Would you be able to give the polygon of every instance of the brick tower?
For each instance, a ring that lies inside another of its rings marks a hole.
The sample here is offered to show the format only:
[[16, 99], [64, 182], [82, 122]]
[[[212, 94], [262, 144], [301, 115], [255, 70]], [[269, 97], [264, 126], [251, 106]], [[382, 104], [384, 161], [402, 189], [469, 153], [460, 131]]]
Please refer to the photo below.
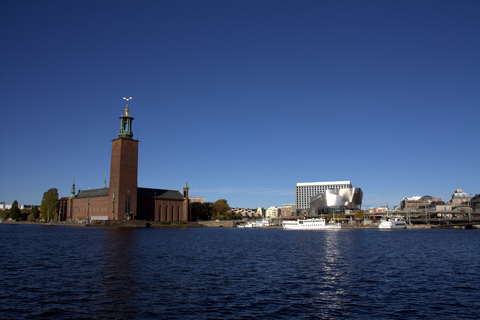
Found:
[[[112, 210], [110, 219], [118, 220], [131, 219], [136, 216], [137, 206], [137, 182], [138, 160], [138, 140], [133, 140], [132, 122], [134, 118], [129, 115], [128, 103], [125, 109], [125, 114], [120, 117], [121, 123], [120, 129], [118, 134], [118, 138], [112, 141], [111, 163], [110, 170], [110, 176], [109, 197], [112, 202]], [[128, 102], [132, 97], [124, 99]]]
[[181, 221], [186, 221], [190, 220], [190, 207], [189, 192], [189, 188], [186, 180], [184, 187], [183, 188], [183, 196], [184, 200], [183, 211], [183, 216], [181, 219], [180, 217]]

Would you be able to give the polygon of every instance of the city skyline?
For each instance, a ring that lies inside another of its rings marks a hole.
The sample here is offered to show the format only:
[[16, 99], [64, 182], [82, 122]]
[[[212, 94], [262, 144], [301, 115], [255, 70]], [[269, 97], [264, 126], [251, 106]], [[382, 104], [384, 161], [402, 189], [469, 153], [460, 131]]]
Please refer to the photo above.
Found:
[[475, 142], [479, 138], [480, 102], [480, 1], [362, 1], [201, 1], [67, 1], [2, 1], [0, 7], [2, 127], [0, 145], [4, 154], [1, 161], [0, 201], [39, 204], [45, 191], [57, 187], [60, 196], [69, 196], [74, 176], [77, 190], [101, 188], [109, 175], [111, 140], [117, 137], [120, 116], [126, 107], [123, 97], [134, 97], [128, 103], [132, 117], [134, 138], [139, 140], [138, 185], [146, 188], [181, 189], [187, 179], [191, 197], [204, 197], [209, 203], [225, 198], [231, 207], [252, 208], [294, 204], [296, 183], [347, 180], [364, 191], [363, 206], [397, 206], [404, 197], [431, 195], [447, 202], [456, 188], [472, 194], [480, 193], [480, 151]]

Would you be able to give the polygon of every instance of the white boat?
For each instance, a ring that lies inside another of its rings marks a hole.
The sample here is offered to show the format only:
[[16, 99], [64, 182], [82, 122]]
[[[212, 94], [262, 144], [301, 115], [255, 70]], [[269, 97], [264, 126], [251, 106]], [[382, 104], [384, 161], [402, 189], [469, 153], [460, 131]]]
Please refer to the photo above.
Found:
[[263, 227], [270, 226], [270, 224], [268, 220], [267, 219], [263, 219], [261, 222], [259, 221], [256, 222], [256, 227]]
[[326, 223], [325, 218], [315, 218], [313, 219], [309, 219], [287, 220], [283, 221], [283, 229], [308, 230], [331, 229], [341, 229], [341, 223], [332, 223], [334, 222]]
[[383, 219], [381, 222], [379, 226], [379, 229], [405, 229], [406, 227], [406, 223], [403, 217], [399, 216], [395, 216], [387, 219]]

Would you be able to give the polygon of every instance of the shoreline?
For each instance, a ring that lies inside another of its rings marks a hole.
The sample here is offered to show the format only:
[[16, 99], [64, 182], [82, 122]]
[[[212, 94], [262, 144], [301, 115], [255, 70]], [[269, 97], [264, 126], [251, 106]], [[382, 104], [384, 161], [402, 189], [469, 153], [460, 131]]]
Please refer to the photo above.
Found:
[[[127, 228], [157, 228], [161, 229], [176, 228], [219, 228], [223, 227], [228, 228], [236, 228], [234, 221], [222, 221], [221, 223], [209, 222], [197, 223], [191, 224], [187, 223], [183, 224], [153, 224], [149, 222], [138, 220], [132, 220], [116, 221], [112, 221], [106, 221], [102, 223], [87, 224], [79, 222], [60, 222], [56, 221], [48, 222], [9, 221], [1, 221], [0, 225], [29, 225], [52, 226], [86, 227], [102, 228], [110, 228], [114, 227]], [[460, 225], [410, 225], [405, 228], [410, 230], [419, 229], [473, 229], [480, 230], [480, 225], [475, 225], [470, 228]], [[342, 224], [341, 229], [378, 229], [378, 225], [370, 226], [361, 226]], [[269, 226], [267, 227], [258, 227], [253, 229], [283, 229], [283, 226]]]

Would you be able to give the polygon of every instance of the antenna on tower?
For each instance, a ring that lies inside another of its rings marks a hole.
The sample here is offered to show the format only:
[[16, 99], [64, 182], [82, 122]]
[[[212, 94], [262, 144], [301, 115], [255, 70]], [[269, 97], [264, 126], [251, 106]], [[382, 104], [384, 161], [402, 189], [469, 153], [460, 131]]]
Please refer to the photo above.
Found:
[[124, 101], [125, 99], [127, 103], [126, 104], [125, 112], [125, 116], [129, 116], [128, 111], [129, 113], [128, 102], [128, 101], [132, 99], [132, 97], [126, 98], [128, 97], [123, 97]]

